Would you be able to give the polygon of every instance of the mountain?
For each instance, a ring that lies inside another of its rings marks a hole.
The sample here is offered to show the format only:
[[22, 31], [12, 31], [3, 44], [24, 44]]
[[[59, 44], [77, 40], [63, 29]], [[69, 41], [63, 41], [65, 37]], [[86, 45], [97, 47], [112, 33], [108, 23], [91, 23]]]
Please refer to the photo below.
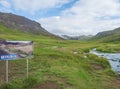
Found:
[[16, 29], [26, 33], [40, 34], [45, 35], [52, 36], [56, 36], [52, 34], [47, 31], [42, 27], [40, 23], [33, 21], [25, 17], [12, 14], [13, 13], [4, 13], [0, 12], [0, 24], [4, 25], [4, 26], [13, 30], [15, 30]]
[[108, 31], [100, 32], [93, 37], [92, 39], [97, 40], [104, 42], [111, 42], [120, 41], [120, 27], [118, 28], [117, 28], [113, 30]]
[[65, 39], [72, 40], [87, 40], [91, 38], [93, 36], [91, 35], [86, 35], [88, 36], [84, 35], [78, 36], [74, 36], [62, 35], [61, 37]]

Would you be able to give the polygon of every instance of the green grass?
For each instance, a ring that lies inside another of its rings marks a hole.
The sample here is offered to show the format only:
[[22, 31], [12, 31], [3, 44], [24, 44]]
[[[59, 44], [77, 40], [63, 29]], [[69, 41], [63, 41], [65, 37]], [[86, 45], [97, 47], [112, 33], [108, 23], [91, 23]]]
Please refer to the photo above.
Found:
[[[112, 47], [118, 49], [120, 44], [109, 44], [105, 43], [89, 42], [81, 41], [83, 42], [77, 41], [73, 41], [69, 40], [69, 41], [48, 37], [41, 35], [36, 35], [27, 33], [23, 33], [17, 30], [13, 30], [11, 31], [7, 28], [6, 28], [2, 25], [0, 25], [0, 38], [8, 40], [33, 40], [34, 42], [34, 58], [29, 60], [29, 75], [30, 75], [29, 79], [26, 79], [26, 67], [25, 60], [21, 60], [9, 61], [10, 69], [8, 70], [12, 71], [10, 73], [12, 78], [16, 77], [7, 84], [5, 82], [0, 89], [32, 89], [32, 88], [45, 82], [46, 81], [50, 81], [50, 82], [58, 84], [59, 87], [63, 89], [118, 89], [120, 88], [119, 84], [117, 87], [114, 83], [114, 82], [118, 76], [112, 71], [111, 70], [109, 63], [104, 58], [100, 58], [92, 54], [88, 54], [89, 50], [89, 49], [97, 47], [97, 48], [102, 49], [107, 49], [104, 45]], [[97, 65], [101, 68], [99, 69], [95, 69], [97, 68], [93, 64]], [[76, 50], [77, 54], [72, 53]], [[11, 74], [16, 73], [13, 75]]]
[[97, 47], [97, 50], [102, 52], [115, 53], [119, 53], [120, 51], [120, 44], [118, 43], [108, 43], [110, 44], [106, 43], [102, 43], [104, 44], [101, 44], [101, 46]]

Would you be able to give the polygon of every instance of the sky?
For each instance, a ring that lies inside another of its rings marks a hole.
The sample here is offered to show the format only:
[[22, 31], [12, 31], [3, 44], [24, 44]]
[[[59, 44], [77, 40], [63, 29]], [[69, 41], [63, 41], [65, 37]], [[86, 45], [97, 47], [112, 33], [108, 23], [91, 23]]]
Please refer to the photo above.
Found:
[[48, 31], [55, 34], [60, 35], [70, 35], [74, 36], [83, 35], [94, 35], [98, 33], [98, 32], [110, 30], [120, 27], [120, 0], [0, 0], [0, 12], [11, 13], [19, 15], [24, 16], [32, 20], [34, 20], [38, 22]]

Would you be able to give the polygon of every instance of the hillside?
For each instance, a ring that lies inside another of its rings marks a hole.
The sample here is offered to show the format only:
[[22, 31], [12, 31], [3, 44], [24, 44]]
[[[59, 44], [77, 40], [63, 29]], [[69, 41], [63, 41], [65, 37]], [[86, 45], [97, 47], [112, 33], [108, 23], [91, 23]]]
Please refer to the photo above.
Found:
[[50, 33], [41, 26], [42, 25], [25, 17], [16, 15], [11, 13], [4, 13], [0, 12], [0, 24], [2, 24], [6, 27], [12, 29], [10, 30], [15, 30], [16, 29], [26, 33], [40, 34], [45, 35], [52, 36], [56, 36]]
[[98, 40], [104, 42], [113, 42], [120, 41], [120, 28], [116, 28], [116, 29], [108, 31], [100, 32], [91, 39], [93, 39]]

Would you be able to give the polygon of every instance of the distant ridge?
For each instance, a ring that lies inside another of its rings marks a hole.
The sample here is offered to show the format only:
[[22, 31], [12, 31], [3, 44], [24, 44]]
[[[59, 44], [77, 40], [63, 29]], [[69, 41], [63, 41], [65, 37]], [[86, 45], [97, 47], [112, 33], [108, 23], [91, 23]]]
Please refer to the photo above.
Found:
[[93, 37], [92, 39], [99, 40], [105, 42], [111, 42], [120, 41], [120, 27], [118, 28], [117, 28], [113, 30], [100, 32]]
[[17, 29], [23, 32], [31, 33], [36, 34], [40, 34], [49, 36], [53, 36], [57, 37], [57, 36], [51, 33], [50, 33], [42, 27], [41, 28], [41, 24], [37, 22], [31, 20], [25, 17], [16, 15], [11, 13], [4, 13], [0, 12], [0, 24], [2, 24], [8, 28], [12, 29], [14, 29], [12, 30]]
[[87, 40], [93, 37], [92, 35], [86, 35], [74, 36], [62, 35], [60, 36], [63, 38], [69, 40]]

